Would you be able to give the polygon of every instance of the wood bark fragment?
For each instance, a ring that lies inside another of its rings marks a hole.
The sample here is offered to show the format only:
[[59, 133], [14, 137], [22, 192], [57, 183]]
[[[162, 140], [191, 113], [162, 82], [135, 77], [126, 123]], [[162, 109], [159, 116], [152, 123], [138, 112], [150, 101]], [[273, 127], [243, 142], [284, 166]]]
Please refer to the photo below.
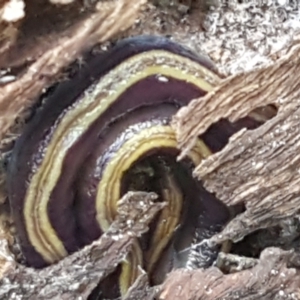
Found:
[[122, 300], [142, 300], [140, 299], [146, 300], [150, 300], [154, 299], [154, 298], [157, 293], [157, 288], [154, 287], [150, 287], [149, 284], [148, 277], [145, 271], [141, 270], [141, 274], [140, 275], [136, 281], [130, 288], [127, 293]]
[[217, 259], [216, 264], [217, 267], [221, 270], [226, 273], [233, 273], [252, 268], [253, 267], [258, 264], [258, 259], [257, 259], [250, 257], [241, 256], [228, 253], [220, 252]]
[[229, 223], [220, 235], [214, 237], [213, 241], [220, 242], [230, 239], [234, 241], [238, 241], [248, 234], [258, 229], [276, 225], [279, 221], [295, 215], [299, 211], [300, 203], [300, 178], [299, 174], [300, 146], [299, 124], [300, 112], [299, 108], [300, 90], [300, 79], [293, 74], [298, 74], [300, 70], [300, 47], [298, 43], [288, 54], [273, 65], [229, 78], [204, 97], [194, 101], [187, 107], [180, 110], [174, 119], [173, 125], [176, 130], [180, 145], [183, 150], [181, 157], [187, 153], [198, 135], [202, 134], [212, 124], [223, 118], [227, 118], [231, 121], [235, 121], [247, 115], [255, 108], [271, 104], [278, 106], [277, 116], [268, 121], [257, 129], [249, 131], [243, 129], [233, 136], [225, 148], [202, 162], [196, 169], [194, 173], [196, 177], [203, 180], [205, 188], [215, 193], [220, 200], [229, 205], [244, 203], [246, 208], [245, 212], [239, 215]]
[[180, 109], [174, 118], [173, 122], [173, 126], [177, 133], [177, 137], [179, 145], [182, 150], [181, 156], [186, 155], [193, 145], [198, 135], [204, 133], [211, 125], [223, 118], [227, 118], [232, 122], [246, 116], [257, 107], [261, 107], [270, 104], [274, 104], [280, 108], [285, 102], [296, 101], [300, 94], [299, 87], [299, 79], [291, 74], [298, 74], [300, 66], [300, 44], [297, 40], [297, 44], [291, 48], [289, 53], [284, 56], [275, 63], [267, 67], [260, 68], [249, 72], [235, 75], [225, 79], [220, 84], [204, 97], [193, 101], [186, 107]]
[[[77, 252], [67, 257], [58, 263], [50, 266], [41, 270], [37, 270], [20, 265], [13, 261], [7, 262], [6, 267], [2, 271], [0, 283], [0, 298], [4, 300], [14, 297], [21, 299], [77, 299], [80, 293], [80, 299], [87, 299], [93, 289], [98, 285], [99, 281], [109, 275], [126, 256], [136, 238], [139, 237], [148, 230], [148, 225], [159, 210], [160, 210], [166, 205], [163, 203], [153, 202], [157, 197], [154, 193], [136, 192], [129, 192], [119, 201], [118, 212], [118, 216], [108, 231], [99, 240]], [[129, 224], [127, 220], [133, 220]], [[146, 281], [144, 277], [143, 281], [144, 285]]]
[[277, 248], [268, 248], [262, 252], [258, 264], [252, 268], [244, 271], [228, 275], [224, 274], [216, 267], [212, 267], [206, 270], [179, 270], [171, 272], [163, 285], [159, 300], [180, 300], [184, 299], [203, 300], [231, 300], [235, 299], [244, 300], [267, 300], [300, 299], [300, 270], [293, 267], [289, 269], [288, 265], [293, 255], [292, 252], [283, 251]]

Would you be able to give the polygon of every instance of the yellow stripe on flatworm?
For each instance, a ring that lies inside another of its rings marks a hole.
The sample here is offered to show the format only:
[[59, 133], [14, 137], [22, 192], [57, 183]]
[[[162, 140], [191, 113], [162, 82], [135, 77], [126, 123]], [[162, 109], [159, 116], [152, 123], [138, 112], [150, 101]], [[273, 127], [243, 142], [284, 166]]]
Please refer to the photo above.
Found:
[[[130, 169], [136, 161], [144, 156], [148, 152], [157, 148], [158, 150], [172, 148], [176, 149], [177, 143], [174, 131], [170, 126], [158, 125], [142, 130], [122, 145], [122, 146], [115, 154], [102, 173], [102, 177], [97, 190], [96, 208], [97, 214], [97, 220], [103, 230], [106, 231], [115, 218], [117, 209], [117, 202], [121, 197], [121, 184], [124, 173]], [[189, 155], [189, 157], [195, 165], [198, 165], [202, 159], [208, 157], [211, 153], [205, 144], [199, 139]]]
[[138, 277], [139, 273], [139, 266], [143, 267], [143, 257], [141, 249], [137, 240], [133, 243], [131, 252], [127, 254], [127, 261], [123, 262], [122, 264], [122, 268], [121, 273], [119, 279], [120, 293], [123, 297], [124, 296], [130, 287], [135, 281]]
[[147, 252], [146, 257], [147, 265], [145, 266], [148, 274], [151, 274], [156, 263], [159, 259], [160, 255], [167, 245], [172, 237], [176, 228], [179, 224], [183, 205], [183, 196], [182, 192], [178, 187], [171, 173], [165, 176], [165, 181], [166, 185], [162, 193], [162, 199], [169, 204], [160, 212], [159, 218], [157, 221], [157, 225], [150, 242], [150, 247]]
[[149, 76], [157, 74], [185, 81], [194, 85], [205, 91], [210, 91], [215, 84], [219, 82], [219, 78], [212, 72], [195, 62], [187, 58], [162, 50], [154, 50], [138, 54], [126, 60], [102, 77], [98, 83], [87, 90], [79, 101], [67, 111], [57, 127], [48, 146], [44, 157], [35, 174], [33, 174], [30, 184], [27, 190], [24, 207], [24, 212], [25, 224], [29, 239], [36, 250], [49, 264], [59, 260], [68, 254], [62, 242], [57, 235], [49, 220], [47, 209], [49, 199], [62, 171], [63, 162], [68, 151], [88, 129], [90, 125], [106, 111], [119, 97], [125, 91], [131, 86], [141, 80]]
[[[132, 167], [134, 163], [144, 156], [148, 152], [156, 148], [160, 150], [163, 148], [176, 148], [177, 143], [174, 131], [169, 125], [158, 125], [142, 130], [122, 145], [122, 147], [116, 152], [111, 160], [103, 171], [102, 178], [98, 185], [96, 202], [97, 220], [103, 230], [107, 230], [115, 218], [117, 210], [117, 203], [121, 196], [121, 184], [124, 173]], [[151, 244], [152, 245], [148, 263], [147, 270], [151, 271], [159, 256], [164, 248], [168, 243], [179, 222], [183, 199], [181, 192], [177, 188], [171, 192], [165, 195], [164, 200], [169, 200], [168, 206], [163, 210], [159, 221], [165, 220], [164, 224], [160, 224], [154, 234]], [[198, 165], [202, 159], [207, 157], [212, 154], [205, 144], [199, 139], [196, 144], [189, 154], [189, 157], [195, 165]], [[128, 277], [129, 267], [133, 272], [137, 266], [128, 264], [127, 269], [122, 266], [121, 277], [121, 281]], [[169, 178], [168, 186], [174, 188], [174, 182]], [[123, 283], [122, 290], [122, 296], [127, 291]]]

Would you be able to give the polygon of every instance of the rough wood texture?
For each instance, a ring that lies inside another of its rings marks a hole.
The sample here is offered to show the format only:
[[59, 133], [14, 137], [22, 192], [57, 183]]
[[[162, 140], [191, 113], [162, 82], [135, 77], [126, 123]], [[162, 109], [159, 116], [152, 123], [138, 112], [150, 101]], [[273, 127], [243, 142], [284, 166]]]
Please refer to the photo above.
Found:
[[[153, 203], [157, 197], [154, 193], [130, 192], [120, 200], [118, 208], [118, 216], [115, 222], [111, 226], [108, 232], [102, 236], [99, 240], [79, 251], [69, 256], [57, 264], [48, 267], [39, 271], [31, 268], [27, 268], [18, 264], [14, 260], [6, 261], [5, 268], [2, 268], [0, 284], [0, 298], [4, 300], [9, 299], [78, 299], [87, 299], [91, 292], [101, 280], [111, 273], [122, 260], [124, 260], [131, 247], [136, 237], [139, 237], [148, 230], [148, 225], [158, 211], [162, 209], [165, 205], [164, 203]], [[146, 284], [148, 278], [143, 278], [143, 288]], [[135, 285], [141, 284], [141, 278]], [[127, 221], [132, 219], [132, 223]]]
[[156, 288], [152, 287], [149, 286], [148, 277], [145, 271], [141, 270], [141, 274], [134, 284], [131, 287], [128, 291], [128, 292], [122, 300], [142, 300], [140, 299], [147, 300], [153, 300], [157, 292]]
[[232, 300], [236, 299], [243, 300], [267, 300], [300, 299], [299, 284], [300, 286], [300, 273], [299, 269], [287, 267], [293, 255], [291, 252], [287, 252], [274, 248], [268, 248], [262, 252], [259, 262], [256, 266], [251, 269], [237, 273], [225, 275], [218, 269], [214, 267], [204, 270], [193, 270], [195, 271], [180, 270], [170, 273], [162, 288], [159, 300], [180, 300], [184, 299], [203, 300]]
[[223, 118], [234, 121], [249, 114], [254, 108], [273, 103], [279, 108], [277, 116], [267, 122], [256, 130], [249, 131], [243, 130], [234, 135], [224, 149], [202, 162], [195, 170], [195, 176], [204, 180], [204, 186], [210, 191], [216, 193], [217, 197], [225, 203], [231, 205], [243, 202], [247, 210], [231, 221], [220, 235], [216, 236], [213, 240], [219, 242], [229, 239], [236, 241], [255, 230], [275, 225], [281, 220], [293, 216], [299, 211], [300, 203], [300, 177], [299, 173], [300, 151], [299, 119], [300, 83], [299, 77], [293, 74], [299, 74], [300, 68], [300, 48], [298, 43], [288, 54], [273, 65], [224, 80], [222, 84], [202, 99], [195, 100], [187, 107], [179, 111], [173, 122], [182, 151], [182, 156], [188, 152], [196, 137], [203, 132], [213, 123]]

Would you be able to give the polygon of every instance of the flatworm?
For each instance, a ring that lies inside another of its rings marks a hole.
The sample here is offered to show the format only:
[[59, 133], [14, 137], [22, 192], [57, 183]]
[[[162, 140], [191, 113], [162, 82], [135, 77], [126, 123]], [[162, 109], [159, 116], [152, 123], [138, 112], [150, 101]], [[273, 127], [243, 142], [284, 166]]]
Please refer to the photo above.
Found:
[[[140, 36], [123, 40], [107, 52], [97, 55], [73, 78], [59, 85], [26, 127], [14, 148], [8, 171], [8, 183], [9, 197], [22, 251], [28, 265], [39, 268], [58, 261], [96, 239], [109, 228], [116, 215], [117, 201], [129, 190], [155, 191], [161, 200], [169, 204], [152, 223], [149, 233], [138, 242], [130, 256], [130, 264], [119, 269], [119, 289], [123, 295], [137, 276], [137, 264], [143, 265], [150, 274], [158, 274], [157, 269], [166, 270], [169, 263], [162, 264], [161, 257], [171, 249], [177, 252], [192, 243], [194, 229], [210, 228], [212, 234], [226, 223], [229, 216], [227, 208], [203, 188], [191, 175], [192, 168], [202, 160], [225, 145], [229, 137], [242, 127], [254, 128], [259, 125], [254, 119], [246, 118], [239, 124], [232, 124], [226, 121], [216, 124], [201, 136], [185, 161], [176, 162], [178, 151], [175, 135], [169, 123], [178, 108], [188, 104], [192, 99], [201, 97], [213, 88], [220, 80], [212, 63], [207, 59], [163, 37]], [[176, 245], [172, 243], [173, 234], [179, 227], [183, 235], [176, 239]]]

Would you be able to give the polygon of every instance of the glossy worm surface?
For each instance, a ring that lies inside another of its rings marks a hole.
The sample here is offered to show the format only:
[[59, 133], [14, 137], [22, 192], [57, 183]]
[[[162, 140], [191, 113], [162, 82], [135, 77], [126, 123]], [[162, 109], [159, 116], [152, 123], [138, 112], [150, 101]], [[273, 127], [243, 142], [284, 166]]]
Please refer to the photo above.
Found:
[[[191, 169], [203, 159], [226, 144], [228, 138], [242, 126], [255, 127], [258, 123], [248, 118], [238, 125], [223, 121], [209, 130], [200, 138], [187, 159], [181, 163], [175, 161], [178, 154], [175, 136], [169, 122], [178, 108], [203, 95], [219, 82], [213, 66], [208, 60], [165, 38], [148, 36], [140, 36], [121, 41], [110, 50], [95, 57], [73, 78], [59, 85], [28, 124], [15, 146], [9, 167], [8, 181], [9, 197], [22, 251], [28, 264], [35, 267], [41, 267], [56, 262], [71, 253], [90, 243], [107, 230], [115, 217], [117, 201], [127, 190], [146, 190], [158, 192], [161, 201], [167, 201], [168, 205], [153, 222], [148, 234], [136, 244], [127, 264], [119, 270], [120, 289], [123, 294], [136, 277], [137, 265], [142, 264], [149, 273], [159, 275], [157, 270], [167, 268], [162, 258], [170, 247], [176, 252], [187, 247], [192, 241], [195, 228], [219, 228], [228, 220], [228, 211], [215, 197], [204, 190], [200, 182], [196, 182], [191, 175]], [[173, 240], [174, 231], [181, 233]]]

